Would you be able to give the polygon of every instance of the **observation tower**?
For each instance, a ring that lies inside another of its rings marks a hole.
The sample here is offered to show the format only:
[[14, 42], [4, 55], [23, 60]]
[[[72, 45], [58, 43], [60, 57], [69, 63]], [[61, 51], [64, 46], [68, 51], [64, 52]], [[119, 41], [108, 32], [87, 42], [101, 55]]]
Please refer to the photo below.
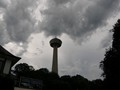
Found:
[[59, 74], [58, 73], [58, 48], [61, 46], [62, 42], [61, 40], [57, 38], [54, 38], [50, 40], [50, 45], [53, 49], [53, 57], [52, 68], [52, 72]]

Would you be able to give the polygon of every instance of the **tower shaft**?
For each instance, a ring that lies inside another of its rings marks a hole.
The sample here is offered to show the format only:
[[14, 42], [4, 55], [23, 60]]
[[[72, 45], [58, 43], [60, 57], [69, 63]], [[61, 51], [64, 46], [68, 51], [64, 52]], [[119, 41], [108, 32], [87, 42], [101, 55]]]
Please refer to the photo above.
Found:
[[53, 57], [52, 68], [52, 72], [57, 73], [58, 73], [58, 49], [59, 48], [55, 47], [53, 49]]

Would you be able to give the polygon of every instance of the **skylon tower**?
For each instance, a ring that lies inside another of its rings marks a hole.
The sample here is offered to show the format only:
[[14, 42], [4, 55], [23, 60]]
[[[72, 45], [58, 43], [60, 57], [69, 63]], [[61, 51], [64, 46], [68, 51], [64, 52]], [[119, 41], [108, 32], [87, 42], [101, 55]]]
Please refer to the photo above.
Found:
[[57, 73], [58, 73], [58, 48], [61, 46], [62, 42], [61, 40], [57, 38], [54, 38], [50, 40], [50, 46], [53, 47], [53, 57], [52, 68], [52, 72]]

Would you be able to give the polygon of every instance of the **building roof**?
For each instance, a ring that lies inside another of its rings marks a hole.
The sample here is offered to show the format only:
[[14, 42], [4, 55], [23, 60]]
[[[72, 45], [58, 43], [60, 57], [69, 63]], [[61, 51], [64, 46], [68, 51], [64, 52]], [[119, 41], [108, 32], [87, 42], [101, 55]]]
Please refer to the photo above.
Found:
[[0, 45], [0, 57], [2, 57], [8, 59], [12, 61], [12, 65], [13, 65], [18, 62], [21, 58], [16, 56], [12, 54]]

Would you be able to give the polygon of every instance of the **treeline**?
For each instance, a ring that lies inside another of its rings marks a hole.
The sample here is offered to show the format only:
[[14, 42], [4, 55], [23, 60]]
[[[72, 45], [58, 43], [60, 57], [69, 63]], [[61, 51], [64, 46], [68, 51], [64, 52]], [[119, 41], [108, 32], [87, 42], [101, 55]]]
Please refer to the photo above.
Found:
[[22, 76], [23, 77], [33, 78], [38, 80], [42, 80], [43, 84], [43, 90], [101, 90], [103, 86], [103, 81], [99, 79], [91, 81], [89, 81], [89, 80], [85, 78], [80, 75], [73, 76], [67, 75], [61, 76], [61, 78], [58, 74], [51, 72], [49, 72], [48, 69], [44, 68], [43, 68], [36, 70], [31, 66], [27, 65], [29, 64], [23, 63], [19, 63], [21, 64], [16, 65], [15, 70], [12, 72], [14, 72], [16, 77], [19, 78]]

